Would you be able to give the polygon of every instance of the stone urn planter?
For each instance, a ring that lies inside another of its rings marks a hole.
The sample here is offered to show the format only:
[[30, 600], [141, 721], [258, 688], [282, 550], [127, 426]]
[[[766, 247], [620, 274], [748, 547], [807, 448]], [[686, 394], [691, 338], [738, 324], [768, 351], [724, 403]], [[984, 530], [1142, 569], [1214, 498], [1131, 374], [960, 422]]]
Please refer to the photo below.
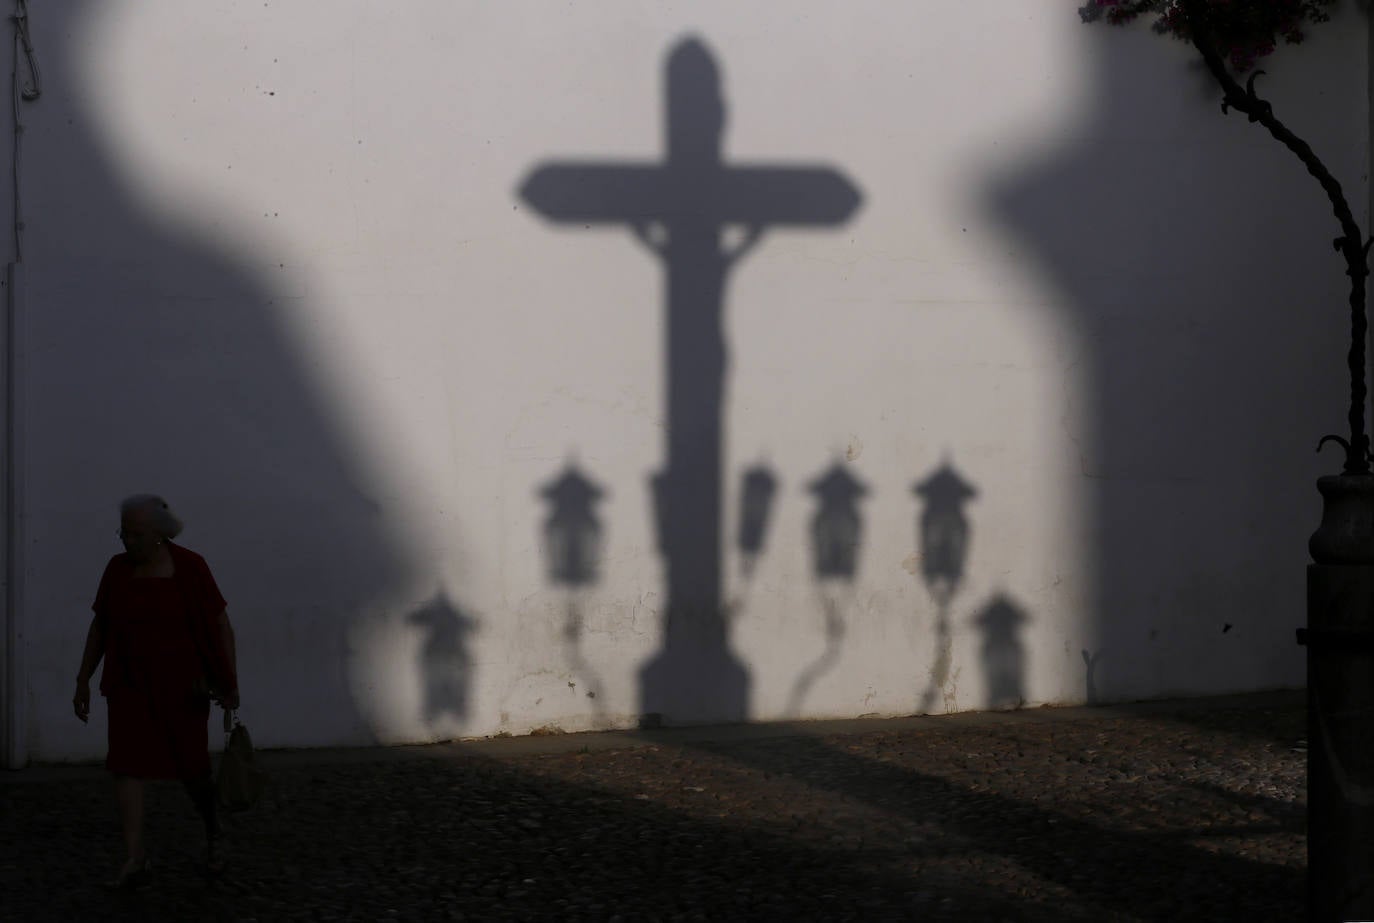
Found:
[[1309, 552], [1315, 564], [1360, 565], [1374, 564], [1374, 475], [1357, 475], [1343, 474], [1320, 477], [1316, 485], [1323, 498], [1323, 512], [1320, 525], [1309, 540]]

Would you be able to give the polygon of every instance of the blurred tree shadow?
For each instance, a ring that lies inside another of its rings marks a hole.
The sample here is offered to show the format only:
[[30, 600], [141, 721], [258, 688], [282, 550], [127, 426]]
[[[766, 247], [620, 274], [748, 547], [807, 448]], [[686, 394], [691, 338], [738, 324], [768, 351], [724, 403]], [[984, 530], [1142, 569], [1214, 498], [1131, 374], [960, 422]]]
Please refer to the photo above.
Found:
[[[1198, 693], [1301, 683], [1302, 663], [1289, 626], [1302, 603], [1301, 548], [1320, 511], [1313, 482], [1312, 449], [1320, 433], [1337, 430], [1348, 399], [1339, 360], [1349, 347], [1344, 279], [1329, 242], [1336, 229], [1327, 203], [1295, 158], [1249, 125], [1216, 111], [1221, 96], [1195, 54], [1184, 59], [1148, 31], [1084, 26], [1078, 38], [1089, 60], [1081, 83], [1089, 88], [1078, 123], [1047, 153], [1008, 167], [987, 179], [986, 208], [1044, 272], [1062, 316], [1059, 361], [1075, 376], [1063, 419], [1075, 470], [1065, 472], [1081, 495], [1090, 570], [1085, 578], [1087, 668], [1094, 699], [1114, 701], [1158, 693], [1158, 676]], [[1294, 52], [1302, 62], [1268, 84], [1304, 135], [1339, 176], [1358, 178], [1367, 173], [1364, 148], [1332, 140], [1350, 136], [1335, 97], [1321, 95], [1364, 67], [1312, 49]], [[1263, 626], [1266, 643], [1238, 658], [1234, 640], [1210, 629], [1222, 621]], [[1294, 84], [1328, 103], [1295, 111]], [[1311, 45], [1336, 38], [1336, 24], [1310, 37]], [[1319, 292], [1330, 307], [1313, 314]]]
[[[28, 504], [61, 513], [30, 519], [31, 541], [56, 548], [58, 533], [83, 556], [108, 553], [98, 539], [76, 538], [94, 531], [103, 536], [120, 494], [152, 489], [165, 494], [188, 518], [186, 541], [207, 557], [228, 597], [238, 633], [244, 702], [277, 702], [255, 728], [261, 739], [305, 746], [358, 744], [376, 739], [356, 708], [348, 666], [352, 623], [407, 580], [401, 556], [384, 527], [383, 490], [359, 466], [335, 396], [322, 389], [282, 315], [303, 303], [289, 253], [264, 246], [254, 258], [148, 203], [132, 177], [146, 165], [128, 163], [93, 115], [89, 77], [92, 22], [109, 20], [102, 3], [72, 0], [31, 7], [31, 31], [43, 63], [44, 100], [25, 111], [29, 155], [24, 162], [28, 278], [27, 338], [36, 350], [28, 367]], [[29, 585], [37, 602], [71, 579], [66, 562], [35, 555]], [[177, 204], [205, 209], [191, 194]]]

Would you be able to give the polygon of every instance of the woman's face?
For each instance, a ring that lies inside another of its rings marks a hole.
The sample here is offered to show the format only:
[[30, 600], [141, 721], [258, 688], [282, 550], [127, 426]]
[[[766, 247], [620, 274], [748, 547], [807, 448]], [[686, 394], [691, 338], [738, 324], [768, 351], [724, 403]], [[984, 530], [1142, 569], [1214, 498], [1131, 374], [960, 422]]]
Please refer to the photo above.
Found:
[[139, 511], [133, 511], [121, 517], [120, 537], [126, 551], [135, 562], [145, 562], [151, 559], [153, 552], [163, 542], [163, 537], [153, 530], [146, 514]]

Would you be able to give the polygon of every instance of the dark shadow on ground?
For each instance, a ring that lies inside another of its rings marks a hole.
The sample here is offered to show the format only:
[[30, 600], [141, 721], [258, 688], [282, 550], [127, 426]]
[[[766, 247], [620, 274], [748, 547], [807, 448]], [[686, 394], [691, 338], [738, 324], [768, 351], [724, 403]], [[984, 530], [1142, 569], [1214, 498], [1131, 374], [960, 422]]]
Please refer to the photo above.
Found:
[[1256, 812], [1275, 818], [1275, 829], [1296, 833], [1304, 833], [1307, 828], [1306, 809], [1304, 805], [1292, 803], [1259, 793], [1236, 792], [1215, 784], [1191, 783], [1190, 786], [1206, 797], [1224, 800], [1251, 812]]
[[[1295, 838], [1302, 826], [1302, 806], [1199, 783], [1188, 767], [1225, 758], [1226, 746], [1195, 732], [1177, 741], [1169, 723], [1196, 707], [1132, 717], [1065, 722], [1008, 715], [961, 731], [932, 718], [927, 729], [841, 736], [748, 738], [713, 742], [661, 731], [637, 749], [494, 759], [463, 745], [434, 748], [439, 758], [393, 750], [354, 751], [323, 760], [306, 753], [268, 755], [272, 786], [260, 808], [234, 819], [235, 867], [229, 884], [208, 891], [195, 875], [200, 832], [177, 785], [153, 786], [148, 824], [162, 872], [153, 890], [127, 901], [111, 902], [91, 868], [121, 850], [107, 780], [90, 768], [0, 779], [0, 885], [9, 911], [28, 919], [378, 919], [392, 910], [405, 919], [441, 919], [458, 909], [471, 918], [648, 918], [884, 920], [1157, 920], [1302, 919], [1304, 891], [1300, 868], [1263, 862], [1210, 848], [1233, 836]], [[1242, 738], [1249, 726], [1299, 719], [1291, 702], [1281, 708], [1215, 709], [1213, 723]], [[1174, 780], [1140, 798], [1141, 771]], [[986, 779], [970, 748], [978, 747], [995, 777]], [[1290, 792], [1297, 767], [1290, 758], [1281, 765]]]
[[654, 163], [569, 161], [540, 165], [521, 183], [520, 196], [547, 219], [580, 228], [606, 223], [627, 227], [666, 270], [665, 468], [651, 479], [659, 549], [664, 559], [666, 584], [661, 649], [640, 671], [640, 710], [645, 723], [747, 720], [750, 710], [750, 675], [731, 647], [722, 589], [722, 433], [728, 361], [722, 321], [729, 273], [771, 227], [833, 227], [846, 221], [861, 201], [858, 192], [839, 172], [825, 167], [775, 165], [737, 166], [724, 163], [722, 152], [727, 110], [719, 68], [705, 42], [687, 38], [674, 46], [667, 59], [665, 85], [664, 160]]
[[[1308, 737], [1307, 716], [1305, 711], [1295, 717], [1287, 711], [1277, 708], [1270, 711], [1271, 721], [1251, 725], [1247, 728], [1249, 735], [1265, 740], [1275, 747], [1290, 749]], [[1205, 729], [1228, 730], [1228, 722], [1224, 713], [1211, 713], [1200, 711], [1178, 714], [1175, 719], [1191, 726]], [[1301, 692], [1292, 692], [1292, 696], [1302, 696]], [[1286, 696], [1291, 693], [1280, 693]]]
[[[92, 838], [88, 822], [109, 808], [106, 783], [37, 783], [0, 789], [7, 833], [0, 841], [0, 881], [9, 911], [25, 919], [165, 921], [204, 920], [382, 919], [394, 911], [402, 919], [447, 919], [459, 909], [470, 919], [727, 919], [846, 920], [1089, 919], [1073, 915], [1024, 915], [1013, 898], [934, 877], [898, 873], [908, 848], [903, 843], [875, 843], [863, 851], [797, 842], [791, 829], [749, 828], [724, 817], [714, 821], [583, 785], [540, 777], [491, 760], [471, 756], [456, 762], [385, 763], [276, 770], [267, 804], [240, 825], [233, 872], [225, 883], [208, 888], [195, 871], [197, 831], [169, 788], [150, 798], [150, 830], [156, 831], [161, 870], [152, 887], [137, 895], [113, 898], [99, 887], [101, 858], [118, 856], [119, 844], [113, 823]], [[58, 799], [67, 809], [52, 811], [49, 802]]]
[[[578, 781], [576, 755], [522, 760], [518, 766], [464, 752], [443, 759], [383, 759], [279, 767], [264, 806], [236, 823], [236, 866], [229, 883], [209, 890], [195, 876], [198, 831], [180, 790], [164, 785], [151, 798], [150, 817], [162, 870], [155, 887], [139, 897], [113, 903], [91, 874], [92, 856], [119, 854], [114, 822], [92, 832], [89, 819], [108, 806], [108, 782], [93, 776], [0, 786], [7, 836], [0, 838], [0, 881], [9, 909], [28, 918], [97, 919], [313, 919], [326, 914], [370, 920], [394, 910], [405, 919], [439, 919], [455, 909], [479, 918], [671, 917], [703, 913], [708, 919], [1134, 920], [1301, 919], [1303, 895], [1302, 871], [1208, 850], [1203, 837], [1293, 835], [1301, 829], [1301, 809], [1194, 786], [1198, 801], [1220, 797], [1244, 808], [1234, 828], [1190, 826], [1187, 808], [1132, 806], [1116, 817], [1083, 816], [1065, 805], [980, 791], [977, 774], [958, 771], [958, 753], [943, 743], [938, 763], [961, 781], [910, 768], [913, 741], [855, 747], [851, 739], [792, 738], [623, 750], [598, 786]], [[787, 801], [783, 791], [842, 795], [842, 805], [818, 820], [806, 799]], [[707, 757], [716, 760], [691, 788], [673, 781], [671, 767]], [[1022, 901], [998, 870], [1036, 879], [1037, 901]], [[892, 839], [861, 839], [855, 831], [894, 831]], [[1053, 741], [1037, 737], [1035, 745], [1061, 756]]]
[[[933, 856], [966, 848], [999, 854], [1073, 894], [1075, 899], [1129, 919], [1211, 919], [1237, 911], [1234, 905], [1209, 907], [1197, 902], [1181, 907], [1175, 894], [1206, 895], [1222, 882], [1245, 881], [1258, 890], [1246, 896], [1250, 906], [1273, 918], [1300, 919], [1305, 898], [1305, 874], [1211, 851], [1189, 842], [1199, 836], [1196, 831], [1162, 832], [1109, 829], [1089, 819], [1081, 820], [1048, 806], [1001, 796], [935, 776], [848, 753], [819, 740], [793, 738], [785, 749], [763, 745], [695, 745], [781, 777], [791, 777], [822, 790], [838, 791], [881, 811], [901, 814], [939, 831], [921, 847]], [[1263, 829], [1292, 830], [1292, 819]], [[1291, 819], [1292, 808], [1278, 806]], [[1161, 889], [1160, 882], [1170, 882], [1170, 888]]]

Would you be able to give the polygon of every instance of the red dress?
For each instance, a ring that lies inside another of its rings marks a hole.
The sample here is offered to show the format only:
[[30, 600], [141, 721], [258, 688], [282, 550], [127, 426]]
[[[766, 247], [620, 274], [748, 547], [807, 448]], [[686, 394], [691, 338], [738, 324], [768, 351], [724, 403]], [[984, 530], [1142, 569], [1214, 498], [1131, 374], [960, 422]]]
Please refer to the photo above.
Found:
[[115, 555], [107, 565], [93, 607], [101, 623], [105, 646], [100, 692], [107, 698], [109, 717], [107, 768], [113, 773], [140, 778], [175, 779], [203, 778], [210, 773], [207, 727], [210, 702], [204, 691], [207, 680], [222, 690], [233, 688], [216, 624], [226, 605], [203, 558], [169, 542], [176, 574], [166, 578], [135, 578], [127, 554]]

